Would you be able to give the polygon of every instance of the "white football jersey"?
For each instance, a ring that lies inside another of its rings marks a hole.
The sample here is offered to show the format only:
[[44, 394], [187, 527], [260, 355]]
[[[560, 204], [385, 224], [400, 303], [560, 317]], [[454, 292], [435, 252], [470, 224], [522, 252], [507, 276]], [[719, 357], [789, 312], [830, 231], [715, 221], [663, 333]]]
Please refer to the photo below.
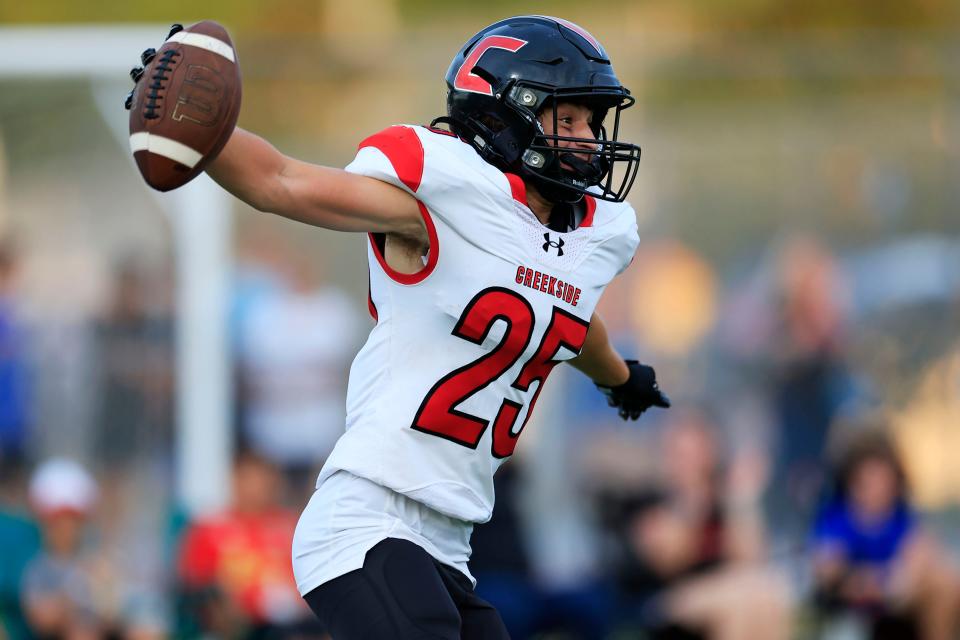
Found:
[[369, 236], [370, 309], [377, 322], [351, 367], [347, 397], [346, 428], [321, 472], [318, 484], [337, 470], [344, 470], [400, 493], [451, 517], [479, 523], [490, 519], [494, 502], [493, 474], [512, 453], [553, 365], [576, 356], [584, 341], [592, 313], [606, 285], [630, 263], [639, 240], [633, 208], [586, 197], [585, 215], [577, 228], [564, 234], [546, 228], [526, 205], [524, 182], [517, 176], [505, 174], [483, 160], [471, 146], [446, 132], [418, 126], [393, 126], [365, 140], [347, 171], [376, 178], [407, 190], [417, 198], [430, 239], [423, 269], [412, 276], [393, 271], [384, 260], [381, 236]]

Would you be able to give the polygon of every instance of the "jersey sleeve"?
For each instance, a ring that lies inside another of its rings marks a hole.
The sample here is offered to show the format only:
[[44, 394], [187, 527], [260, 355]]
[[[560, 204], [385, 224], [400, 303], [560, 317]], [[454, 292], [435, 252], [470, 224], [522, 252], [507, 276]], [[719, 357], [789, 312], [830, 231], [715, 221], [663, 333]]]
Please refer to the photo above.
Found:
[[621, 266], [617, 273], [618, 275], [624, 271], [632, 262], [639, 244], [638, 227], [635, 218], [623, 233], [623, 244]]
[[374, 178], [404, 189], [422, 201], [430, 200], [463, 188], [465, 168], [461, 166], [462, 160], [447, 148], [451, 143], [460, 144], [454, 137], [419, 126], [394, 125], [366, 138], [359, 144], [356, 157], [345, 169], [350, 172]]
[[345, 169], [349, 172], [377, 179], [403, 189], [415, 196], [432, 214], [440, 217], [456, 227], [463, 208], [462, 204], [474, 196], [480, 197], [483, 183], [473, 179], [478, 167], [469, 165], [466, 159], [476, 154], [472, 151], [464, 154], [463, 143], [456, 137], [441, 131], [410, 125], [394, 125], [368, 137], [359, 144], [356, 157]]
[[615, 274], [619, 275], [631, 264], [639, 244], [638, 226], [634, 209], [628, 203], [618, 203], [605, 207], [602, 215], [598, 214], [599, 220], [595, 223], [602, 237], [602, 242], [601, 250], [608, 255], [610, 261], [613, 265]]
[[425, 154], [423, 145], [414, 127], [395, 125], [368, 137], [359, 144], [356, 157], [345, 169], [349, 172], [374, 178], [404, 189], [416, 196], [420, 192], [424, 174]]

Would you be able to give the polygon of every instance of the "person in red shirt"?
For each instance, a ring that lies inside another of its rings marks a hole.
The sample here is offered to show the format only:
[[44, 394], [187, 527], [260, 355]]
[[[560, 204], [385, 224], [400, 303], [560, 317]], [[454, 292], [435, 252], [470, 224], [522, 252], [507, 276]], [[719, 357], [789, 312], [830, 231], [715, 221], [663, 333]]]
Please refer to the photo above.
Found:
[[289, 553], [298, 514], [280, 505], [281, 478], [277, 469], [267, 460], [248, 451], [237, 456], [233, 472], [233, 502], [224, 512], [195, 521], [185, 533], [179, 556], [179, 578], [185, 601], [191, 603], [196, 623], [205, 630], [222, 637], [258, 637], [265, 634], [275, 637], [277, 632], [300, 625], [310, 615], [296, 588]]

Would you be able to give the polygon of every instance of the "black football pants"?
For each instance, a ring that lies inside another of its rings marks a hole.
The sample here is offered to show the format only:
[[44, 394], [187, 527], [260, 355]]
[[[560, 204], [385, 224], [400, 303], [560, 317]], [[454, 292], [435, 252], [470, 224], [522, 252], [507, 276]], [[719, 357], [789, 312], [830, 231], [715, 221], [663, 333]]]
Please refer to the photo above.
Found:
[[460, 572], [437, 562], [424, 550], [412, 542], [396, 539], [386, 539], [373, 547], [366, 555], [363, 567], [325, 583], [303, 597], [335, 640], [509, 640], [509, 636], [497, 611], [474, 593], [469, 580]]

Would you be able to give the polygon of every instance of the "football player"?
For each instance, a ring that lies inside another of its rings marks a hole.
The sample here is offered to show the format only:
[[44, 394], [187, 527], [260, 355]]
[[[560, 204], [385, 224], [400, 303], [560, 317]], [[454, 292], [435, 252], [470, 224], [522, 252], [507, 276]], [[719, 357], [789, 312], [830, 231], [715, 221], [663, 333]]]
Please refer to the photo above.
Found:
[[564, 360], [591, 377], [624, 419], [635, 419], [650, 406], [669, 407], [669, 401], [658, 388], [652, 368], [618, 356], [595, 309], [606, 284], [629, 265], [639, 240], [634, 210], [623, 201], [636, 174], [640, 148], [618, 139], [620, 115], [635, 101], [619, 81], [600, 42], [576, 24], [550, 17], [522, 15], [497, 22], [468, 39], [447, 71], [447, 115], [430, 126], [393, 126], [362, 141], [356, 159], [344, 170], [313, 165], [285, 156], [262, 138], [238, 128], [206, 171], [223, 187], [254, 208], [336, 231], [366, 232], [370, 276], [369, 309], [376, 323], [353, 363], [349, 376], [346, 429], [319, 475], [315, 493], [301, 516], [293, 546], [293, 564], [300, 591], [336, 640], [367, 638], [508, 638], [498, 613], [475, 594], [468, 566], [472, 525], [489, 520], [493, 507], [493, 473], [512, 453], [551, 369]]

